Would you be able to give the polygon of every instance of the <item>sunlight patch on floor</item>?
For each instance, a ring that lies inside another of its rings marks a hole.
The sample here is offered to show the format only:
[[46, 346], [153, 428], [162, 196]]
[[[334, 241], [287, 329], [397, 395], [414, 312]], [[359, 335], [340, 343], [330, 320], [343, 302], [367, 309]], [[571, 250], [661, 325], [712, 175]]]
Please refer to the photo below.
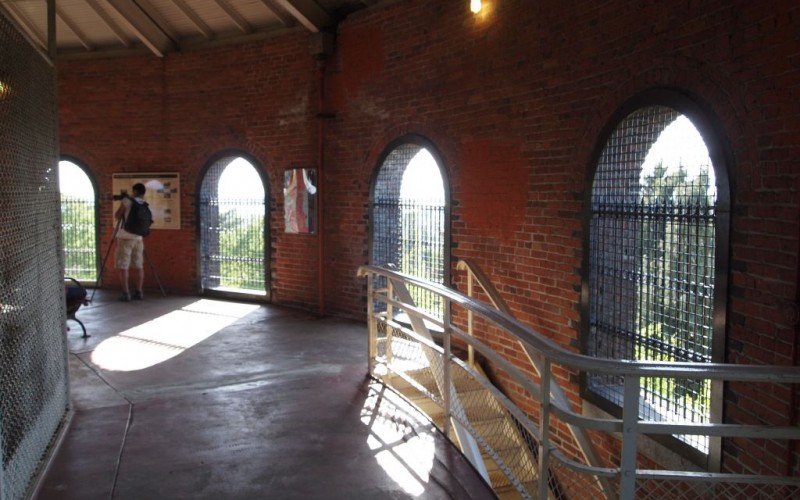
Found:
[[151, 367], [168, 360], [203, 341], [236, 321], [258, 309], [259, 305], [224, 302], [201, 299], [178, 310], [174, 311], [125, 331], [100, 343], [92, 353], [91, 359], [93, 363], [102, 369], [112, 371], [135, 371]]
[[376, 460], [386, 473], [408, 494], [416, 497], [425, 494], [425, 486], [429, 481], [430, 472], [433, 466], [435, 447], [433, 437], [429, 431], [431, 424], [413, 410], [407, 412], [408, 405], [398, 396], [378, 383], [371, 383], [369, 393], [361, 412], [361, 421], [370, 428], [370, 433], [367, 439], [368, 446], [374, 451]]

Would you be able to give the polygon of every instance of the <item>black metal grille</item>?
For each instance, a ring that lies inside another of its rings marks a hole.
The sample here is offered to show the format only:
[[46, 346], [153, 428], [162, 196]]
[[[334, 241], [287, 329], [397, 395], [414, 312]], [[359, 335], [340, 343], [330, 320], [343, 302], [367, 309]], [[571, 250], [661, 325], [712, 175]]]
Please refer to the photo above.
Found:
[[[418, 179], [403, 179], [409, 165], [419, 153], [428, 154], [420, 145], [405, 144], [392, 151], [382, 165], [374, 187], [372, 210], [372, 263], [376, 265], [394, 264], [402, 272], [443, 284], [445, 277], [445, 214], [444, 193], [439, 197], [429, 197], [422, 194], [421, 186], [414, 187], [413, 183], [426, 179], [430, 182], [441, 181], [441, 174], [438, 167], [432, 162], [428, 164], [424, 174]], [[443, 305], [440, 296], [412, 286], [410, 291], [417, 305], [437, 317], [443, 317]]]
[[[59, 164], [59, 178], [62, 189], [61, 196], [62, 231], [65, 266], [65, 275], [80, 281], [91, 282], [97, 281], [97, 253], [95, 193], [88, 178], [81, 168], [73, 163], [62, 160]], [[82, 174], [86, 181], [80, 184], [88, 187], [87, 191], [74, 190], [64, 191], [65, 175], [73, 176]]]
[[[242, 195], [220, 194], [220, 179], [234, 161], [243, 162], [242, 158], [228, 157], [215, 162], [208, 170], [202, 182], [199, 205], [200, 219], [200, 245], [201, 285], [203, 289], [254, 294], [267, 294], [266, 219], [266, 206], [263, 185], [259, 194]], [[253, 175], [257, 176], [253, 166], [248, 163]], [[243, 168], [239, 163], [236, 168]]]
[[7, 19], [0, 9], [0, 200], [2, 219], [0, 226], [0, 382], [0, 497], [7, 499], [25, 498], [68, 408], [66, 321], [57, 170], [57, 114], [54, 70]]
[[[592, 215], [590, 233], [590, 334], [587, 353], [600, 357], [631, 360], [711, 362], [712, 326], [715, 276], [716, 220], [715, 210], [716, 192], [713, 183], [713, 171], [707, 156], [691, 159], [688, 154], [678, 164], [670, 164], [666, 159], [649, 157], [668, 126], [691, 123], [671, 108], [652, 106], [635, 112], [623, 121], [610, 138], [600, 158], [592, 191]], [[642, 381], [643, 404], [639, 407], [642, 416], [652, 420], [708, 422], [710, 414], [710, 385], [707, 381], [654, 378]], [[622, 380], [612, 376], [592, 376], [589, 381], [590, 389], [622, 406]], [[708, 451], [705, 437], [681, 438], [702, 451]]]

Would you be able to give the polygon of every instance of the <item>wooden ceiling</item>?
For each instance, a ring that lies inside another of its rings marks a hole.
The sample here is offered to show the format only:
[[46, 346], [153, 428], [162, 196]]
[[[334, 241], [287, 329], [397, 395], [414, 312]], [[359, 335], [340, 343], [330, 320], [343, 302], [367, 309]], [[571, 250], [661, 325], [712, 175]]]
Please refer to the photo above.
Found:
[[[281, 30], [300, 27], [311, 32], [324, 31], [333, 27], [350, 13], [388, 0], [52, 0], [54, 5], [56, 57], [86, 57], [145, 52], [161, 57], [168, 53], [199, 45], [233, 41], [266, 36]], [[44, 53], [49, 53], [48, 34], [48, 0], [0, 0], [0, 9], [10, 17]]]

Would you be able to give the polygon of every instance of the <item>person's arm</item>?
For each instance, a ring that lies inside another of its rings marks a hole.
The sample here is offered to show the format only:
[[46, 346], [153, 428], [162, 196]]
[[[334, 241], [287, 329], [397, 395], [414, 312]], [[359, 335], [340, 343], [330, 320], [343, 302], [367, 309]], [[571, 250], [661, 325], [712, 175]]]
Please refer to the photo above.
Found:
[[127, 199], [122, 199], [118, 208], [115, 213], [115, 219], [118, 221], [124, 218], [126, 214], [127, 207], [126, 203]]

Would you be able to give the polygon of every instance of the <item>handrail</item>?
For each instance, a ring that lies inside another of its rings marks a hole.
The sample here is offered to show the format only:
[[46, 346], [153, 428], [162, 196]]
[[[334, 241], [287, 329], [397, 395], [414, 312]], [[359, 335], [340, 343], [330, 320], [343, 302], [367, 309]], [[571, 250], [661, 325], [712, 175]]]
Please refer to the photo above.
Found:
[[[473, 298], [473, 279], [480, 285], [495, 308], [506, 315], [513, 317], [513, 313], [485, 273], [474, 261], [467, 259], [460, 259], [456, 269], [468, 271], [468, 296]], [[599, 467], [601, 464], [588, 435], [583, 428], [570, 422], [566, 422], [571, 434], [584, 458], [589, 465]], [[551, 378], [550, 391], [554, 404], [565, 409], [570, 409], [570, 403], [557, 381]], [[535, 369], [540, 377], [544, 371], [541, 361], [531, 354], [523, 341], [518, 341], [530, 363]], [[609, 492], [613, 488], [603, 478], [599, 478], [602, 490]], [[471, 335], [473, 318], [471, 310], [468, 315], [469, 328]], [[473, 358], [472, 349], [470, 345], [471, 361]]]
[[403, 281], [437, 293], [452, 303], [474, 311], [536, 350], [552, 361], [570, 367], [579, 367], [584, 371], [598, 372], [614, 375], [635, 375], [641, 377], [708, 378], [717, 380], [758, 381], [777, 383], [800, 383], [800, 367], [710, 363], [644, 361], [614, 360], [589, 356], [572, 352], [566, 349], [512, 317], [503, 314], [480, 301], [468, 297], [448, 287], [403, 273], [389, 270], [378, 266], [364, 265], [359, 268], [358, 275], [362, 277], [372, 274]]
[[[800, 367], [679, 362], [631, 361], [597, 358], [573, 352], [559, 345], [507, 314], [448, 287], [393, 270], [375, 266], [361, 266], [357, 272], [360, 277], [370, 276], [369, 299], [370, 336], [374, 336], [378, 323], [391, 324], [384, 337], [386, 356], [391, 357], [392, 328], [395, 332], [412, 332], [404, 326], [391, 321], [391, 310], [403, 309], [416, 329], [424, 327], [423, 319], [432, 320], [425, 312], [415, 307], [410, 295], [402, 297], [391, 292], [396, 285], [417, 287], [437, 294], [445, 301], [445, 319], [433, 322], [443, 327], [445, 348], [430, 350], [444, 356], [445, 365], [438, 361], [428, 365], [449, 368], [450, 363], [459, 363], [450, 352], [451, 337], [457, 338], [489, 359], [515, 381], [540, 407], [539, 424], [533, 423], [508, 400], [500, 401], [538, 443], [538, 485], [526, 495], [545, 499], [552, 493], [550, 481], [568, 470], [584, 475], [579, 484], [588, 485], [585, 478], [592, 478], [606, 497], [634, 498], [637, 486], [662, 488], [668, 492], [678, 482], [682, 488], [710, 488], [714, 491], [732, 491], [737, 483], [765, 485], [766, 491], [782, 493], [786, 487], [791, 494], [800, 494], [800, 478], [776, 476], [661, 470], [637, 469], [637, 436], [654, 434], [711, 436], [759, 439], [800, 440], [800, 426], [770, 426], [641, 420], [638, 412], [641, 386], [645, 378], [680, 378], [756, 382], [775, 384], [800, 384]], [[558, 396], [560, 388], [553, 380], [553, 365], [580, 371], [620, 376], [624, 384], [624, 400], [633, 403], [624, 405], [622, 418], [592, 418], [574, 410], [568, 399]], [[488, 345], [460, 329], [451, 319], [455, 307], [477, 315], [521, 342], [541, 378], [541, 387]], [[561, 442], [556, 433], [554, 422], [621, 436], [617, 467], [604, 467], [584, 455], [585, 463], [576, 462], [558, 448]], [[377, 293], [372, 285], [375, 276], [384, 277], [391, 285]], [[370, 338], [370, 374], [378, 361], [375, 340]], [[375, 312], [373, 303], [385, 302], [387, 313]], [[609, 479], [617, 482], [610, 489], [606, 483]], [[511, 480], [520, 492], [520, 482]], [[408, 342], [401, 339], [398, 349]], [[474, 431], [468, 421], [465, 428]], [[484, 448], [484, 439], [477, 436]]]

